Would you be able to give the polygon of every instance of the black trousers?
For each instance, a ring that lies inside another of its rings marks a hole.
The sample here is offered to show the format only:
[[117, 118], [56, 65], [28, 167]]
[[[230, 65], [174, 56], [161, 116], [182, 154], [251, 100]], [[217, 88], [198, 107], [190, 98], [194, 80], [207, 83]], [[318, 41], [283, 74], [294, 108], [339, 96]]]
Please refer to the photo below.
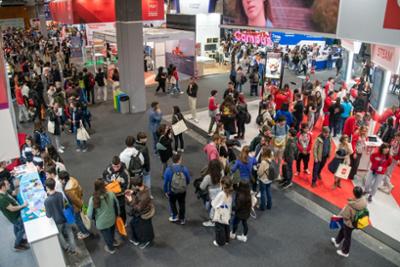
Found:
[[303, 162], [304, 171], [307, 170], [308, 170], [308, 166], [310, 158], [310, 154], [307, 154], [299, 153], [298, 157], [296, 161], [296, 164], [297, 172], [300, 172], [301, 162], [302, 160]]
[[362, 154], [358, 154], [357, 152], [356, 156], [357, 155], [356, 159], [353, 158], [353, 155], [350, 156], [350, 162], [351, 170], [349, 174], [349, 179], [353, 180], [355, 175], [357, 174], [357, 172], [360, 162]]
[[95, 104], [94, 89], [92, 86], [90, 89], [89, 87], [86, 91], [87, 95], [87, 101], [93, 103], [91, 104]]
[[157, 93], [160, 89], [161, 89], [164, 94], [166, 91], [166, 85], [165, 81], [163, 82], [159, 82], [158, 86], [156, 90]]
[[130, 221], [132, 241], [133, 240], [140, 243], [144, 243], [153, 241], [154, 237], [154, 232], [151, 219], [145, 220], [140, 217], [135, 215], [134, 217], [133, 215], [131, 222]]
[[215, 225], [215, 239], [218, 245], [221, 246], [226, 245], [224, 244], [229, 243], [230, 233], [230, 226], [216, 222]]
[[[169, 192], [169, 201], [172, 215], [175, 219], [178, 215], [178, 217], [180, 220], [184, 220], [185, 218], [185, 204], [186, 192], [182, 193], [175, 193], [171, 192], [170, 194]], [[178, 202], [179, 208], [179, 212], [178, 214], [177, 204]]]
[[[174, 141], [175, 151], [177, 151], [179, 146], [180, 149], [184, 149], [184, 144], [183, 135], [182, 133], [178, 135], [174, 135]], [[180, 142], [180, 147], [179, 145]]]
[[120, 210], [120, 216], [124, 222], [125, 223], [127, 218], [126, 217], [125, 199], [125, 196], [123, 195], [119, 196], [117, 196], [117, 198]]
[[243, 120], [237, 120], [237, 122], [236, 122], [238, 130], [237, 135], [239, 137], [244, 137], [245, 133], [245, 121]]
[[233, 220], [233, 227], [232, 232], [235, 234], [237, 230], [239, 223], [242, 222], [243, 230], [243, 235], [247, 236], [248, 230], [248, 228], [247, 219], [239, 219], [239, 218], [235, 216]]
[[348, 254], [350, 250], [352, 232], [354, 229], [349, 227], [344, 224], [340, 231], [339, 232], [336, 238], [336, 243], [340, 244], [343, 240], [342, 248], [342, 252], [346, 254]]

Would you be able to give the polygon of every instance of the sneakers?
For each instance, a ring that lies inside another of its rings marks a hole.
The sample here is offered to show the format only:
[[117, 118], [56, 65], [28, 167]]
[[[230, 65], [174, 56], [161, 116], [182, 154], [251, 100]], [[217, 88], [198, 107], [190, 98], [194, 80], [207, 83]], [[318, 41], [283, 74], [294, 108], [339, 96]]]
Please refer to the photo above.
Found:
[[88, 238], [90, 235], [90, 233], [85, 234], [81, 232], [79, 232], [77, 233], [77, 237], [80, 241], [81, 240]]
[[141, 243], [135, 241], [131, 239], [129, 239], [129, 242], [135, 246], [137, 246]]
[[213, 133], [208, 133], [208, 136], [212, 137], [213, 135]]
[[296, 172], [295, 175], [295, 176], [299, 176], [300, 174], [300, 172]]
[[216, 240], [213, 241], [214, 246], [219, 247], [218, 242], [217, 244]]
[[347, 258], [349, 255], [349, 253], [346, 254], [341, 251], [343, 250], [337, 250], [337, 254], [340, 256]]
[[177, 222], [178, 220], [179, 219], [173, 216], [170, 216], [169, 219], [170, 222]]
[[144, 249], [150, 245], [152, 243], [149, 241], [144, 243], [139, 246], [141, 248], [139, 249]]
[[81, 151], [83, 152], [87, 152], [87, 148], [86, 148]]
[[334, 248], [339, 248], [340, 244], [336, 243], [336, 240], [333, 236], [331, 239], [332, 244], [336, 247]]
[[284, 184], [282, 187], [282, 189], [286, 189], [290, 188], [293, 184], [291, 181], [290, 183]]
[[113, 243], [113, 246], [116, 247], [120, 246], [121, 244], [121, 242], [117, 240], [116, 239]]
[[61, 144], [60, 149], [65, 150], [65, 146], [62, 146]]
[[58, 153], [63, 154], [64, 152], [64, 150], [60, 148], [57, 150]]
[[107, 245], [105, 245], [104, 248], [104, 250], [110, 254], [113, 254], [117, 251], [115, 249], [111, 250], [109, 249]]
[[235, 238], [236, 240], [236, 234], [235, 234], [232, 232], [230, 232], [230, 239], [234, 240]]
[[315, 188], [317, 186], [315, 182], [314, 181], [311, 185], [312, 188]]
[[237, 240], [244, 242], [247, 242], [247, 236], [243, 235], [239, 235], [238, 237], [237, 235]]
[[215, 223], [210, 220], [208, 221], [206, 221], [201, 224], [205, 227], [214, 227], [215, 225]]
[[81, 152], [81, 150], [82, 149], [78, 148], [77, 147], [76, 152]]
[[311, 173], [308, 169], [303, 171], [305, 172], [304, 173], [308, 174], [312, 174]]
[[181, 90], [179, 94], [184, 94], [183, 90], [182, 92]]
[[185, 225], [186, 224], [186, 220], [184, 219], [180, 220], [179, 221], [180, 226], [181, 225]]
[[17, 252], [24, 251], [28, 249], [29, 249], [29, 245], [25, 244], [21, 244], [18, 246], [14, 246], [14, 251]]

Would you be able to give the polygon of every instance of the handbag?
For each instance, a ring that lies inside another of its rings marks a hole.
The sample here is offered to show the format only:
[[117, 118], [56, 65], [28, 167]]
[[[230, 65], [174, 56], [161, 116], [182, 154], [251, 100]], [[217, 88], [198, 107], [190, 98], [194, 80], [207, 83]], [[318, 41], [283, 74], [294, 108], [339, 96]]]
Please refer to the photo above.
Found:
[[153, 204], [151, 204], [150, 207], [150, 209], [146, 212], [140, 215], [140, 217], [144, 220], [148, 220], [152, 218], [155, 214], [155, 208]]
[[348, 179], [349, 173], [350, 175], [351, 168], [350, 166], [345, 164], [341, 163], [335, 173], [335, 177], [337, 177], [343, 179]]
[[179, 121], [172, 125], [172, 129], [175, 136], [180, 134], [188, 130], [186, 123], [185, 124], [184, 120], [179, 120]]
[[121, 217], [119, 216], [116, 217], [115, 225], [117, 230], [119, 234], [123, 236], [127, 236], [127, 232], [125, 226], [125, 225]]
[[73, 207], [70, 204], [66, 204], [63, 210], [63, 213], [66, 220], [66, 223], [71, 225], [74, 224], [75, 224], [75, 219]]
[[213, 223], [214, 222], [220, 223], [225, 225], [229, 225], [230, 217], [231, 217], [231, 213], [227, 205], [226, 204], [222, 204], [214, 209]]
[[55, 123], [56, 122], [52, 121], [49, 120], [48, 122], [47, 129], [49, 133], [54, 134], [55, 132]]
[[91, 229], [91, 221], [84, 211], [82, 210], [80, 213], [81, 219], [86, 229], [89, 230]]
[[342, 227], [343, 225], [343, 217], [339, 216], [333, 215], [330, 220], [329, 227], [332, 230], [338, 229]]
[[121, 192], [122, 190], [119, 182], [115, 180], [110, 183], [106, 185], [106, 190], [109, 192], [113, 192], [111, 193], [117, 194]]
[[160, 141], [162, 137], [162, 135], [159, 139], [159, 140], [156, 145], [156, 149], [159, 151], [164, 151], [168, 149], [163, 145], [163, 143], [162, 145]]
[[77, 140], [82, 141], [88, 141], [90, 138], [90, 136], [82, 124], [77, 130]]

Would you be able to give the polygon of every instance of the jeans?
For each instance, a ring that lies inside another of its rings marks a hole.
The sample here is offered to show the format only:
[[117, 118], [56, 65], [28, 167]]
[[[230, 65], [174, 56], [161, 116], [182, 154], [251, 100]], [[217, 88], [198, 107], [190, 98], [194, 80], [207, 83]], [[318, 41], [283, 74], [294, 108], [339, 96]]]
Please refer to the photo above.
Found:
[[230, 234], [230, 226], [216, 222], [215, 225], [215, 240], [219, 246], [222, 246], [229, 242], [230, 237], [229, 232]]
[[304, 171], [308, 170], [308, 165], [310, 157], [310, 154], [307, 154], [299, 153], [298, 157], [296, 161], [296, 166], [297, 172], [300, 172], [301, 162], [302, 160], [303, 162], [303, 167]]
[[293, 161], [290, 161], [286, 162], [286, 183], [288, 183], [288, 184], [292, 182], [293, 174]]
[[29, 117], [28, 111], [25, 105], [23, 103], [22, 105], [18, 105], [18, 113], [19, 121], [22, 122], [29, 121], [30, 118]]
[[15, 240], [14, 246], [17, 247], [21, 245], [22, 240], [23, 240], [25, 235], [25, 231], [23, 223], [21, 218], [21, 216], [13, 226], [14, 230]]
[[87, 142], [85, 141], [83, 141], [76, 139], [77, 148], [82, 150], [87, 149]]
[[252, 95], [258, 96], [258, 84], [251, 84], [250, 91], [250, 96], [254, 96]]
[[348, 254], [350, 250], [351, 243], [351, 239], [352, 231], [355, 229], [351, 228], [350, 228], [344, 224], [338, 234], [335, 241], [336, 241], [337, 244], [341, 243], [343, 240], [342, 251], [343, 253]]
[[75, 222], [80, 232], [84, 234], [90, 234], [89, 230], [87, 229], [83, 223], [81, 216], [80, 217], [80, 212], [75, 212], [74, 215], [75, 218]]
[[[74, 235], [71, 224], [63, 223], [65, 224], [57, 224], [57, 227], [59, 232], [58, 236], [59, 238], [60, 244], [64, 250], [72, 251], [76, 251], [76, 245]], [[66, 240], [65, 238], [66, 236]]]
[[320, 178], [321, 172], [325, 165], [328, 158], [328, 156], [323, 156], [320, 162], [314, 161], [313, 172], [312, 179], [312, 183], [315, 183], [318, 177]]
[[115, 224], [109, 228], [101, 230], [100, 231], [107, 246], [109, 250], [114, 250], [114, 243], [115, 239], [114, 238], [115, 228]]
[[236, 215], [233, 220], [233, 227], [232, 232], [235, 234], [237, 230], [239, 223], [242, 222], [243, 230], [243, 235], [247, 236], [248, 230], [247, 219], [239, 219]]
[[87, 95], [87, 99], [88, 103], [91, 102], [93, 103], [91, 104], [95, 104], [94, 92], [94, 88], [92, 87], [93, 88], [88, 88], [86, 91]]
[[156, 145], [158, 142], [159, 141], [157, 132], [155, 131], [156, 132], [152, 132], [153, 142], [153, 148], [155, 153], [157, 153]]
[[385, 176], [385, 174], [375, 174], [375, 176], [371, 170], [369, 170], [366, 177], [365, 192], [369, 194], [369, 195], [373, 197], [376, 193], [380, 184], [381, 184]]
[[215, 116], [210, 116], [210, 122], [208, 130], [209, 135], [212, 131], [214, 124], [216, 124], [216, 121]]
[[183, 135], [182, 133], [178, 135], [174, 135], [174, 141], [175, 151], [177, 151], [179, 146], [180, 149], [184, 149], [184, 144]]
[[[268, 210], [272, 208], [272, 201], [271, 188], [271, 183], [267, 184], [266, 184], [262, 182], [259, 183], [260, 191], [260, 209], [264, 211], [266, 206]], [[266, 198], [267, 200], [267, 206], [266, 203]]]
[[236, 87], [235, 87], [238, 92], [241, 93], [242, 92], [242, 88], [243, 84], [241, 82], [237, 82], [236, 85]]
[[107, 87], [105, 86], [98, 86], [97, 89], [97, 100], [100, 100], [101, 99], [101, 95], [103, 95], [103, 100], [106, 101], [107, 99]]
[[344, 127], [344, 124], [347, 119], [348, 118], [345, 118], [341, 117], [339, 122], [340, 128], [340, 132], [342, 132]]
[[341, 121], [340, 123], [341, 118], [340, 117], [337, 119], [329, 120], [329, 124], [330, 132], [333, 133], [333, 137], [336, 137], [338, 133], [339, 135], [341, 132], [340, 128], [341, 126]]
[[150, 190], [151, 186], [151, 177], [150, 173], [145, 172], [143, 175], [143, 182], [146, 187]]
[[[185, 219], [185, 204], [186, 192], [182, 193], [176, 193], [170, 192], [169, 195], [169, 202], [171, 210], [172, 217], [175, 218], [179, 215], [178, 219], [183, 220]], [[179, 213], [178, 215], [178, 211], [176, 203], [178, 203], [179, 207]]]

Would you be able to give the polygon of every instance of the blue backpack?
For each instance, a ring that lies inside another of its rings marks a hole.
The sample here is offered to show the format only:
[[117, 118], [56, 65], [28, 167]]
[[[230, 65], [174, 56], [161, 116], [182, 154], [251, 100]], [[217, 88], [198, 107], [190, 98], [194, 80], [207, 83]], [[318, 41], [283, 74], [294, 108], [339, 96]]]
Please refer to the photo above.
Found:
[[43, 132], [39, 134], [40, 136], [40, 146], [41, 150], [43, 150], [47, 147], [46, 146], [51, 144], [51, 140], [49, 136], [44, 132]]

